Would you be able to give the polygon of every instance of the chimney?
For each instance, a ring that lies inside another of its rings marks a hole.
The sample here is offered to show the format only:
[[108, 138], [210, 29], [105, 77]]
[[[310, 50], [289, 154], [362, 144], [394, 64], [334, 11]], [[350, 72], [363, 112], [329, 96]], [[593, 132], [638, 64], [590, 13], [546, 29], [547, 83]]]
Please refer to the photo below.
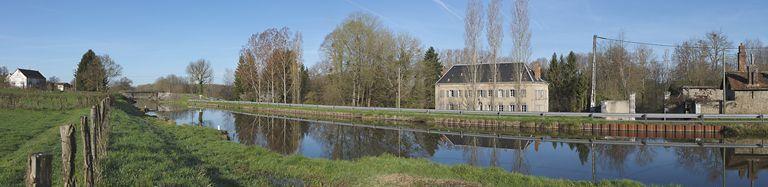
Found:
[[541, 67], [540, 63], [536, 62], [538, 63], [534, 63], [534, 79], [537, 80], [541, 80]]
[[743, 43], [741, 43], [738, 48], [738, 55], [737, 59], [738, 63], [738, 72], [745, 72], [749, 71], [746, 69], [747, 64], [746, 63], [746, 51], [745, 47]]

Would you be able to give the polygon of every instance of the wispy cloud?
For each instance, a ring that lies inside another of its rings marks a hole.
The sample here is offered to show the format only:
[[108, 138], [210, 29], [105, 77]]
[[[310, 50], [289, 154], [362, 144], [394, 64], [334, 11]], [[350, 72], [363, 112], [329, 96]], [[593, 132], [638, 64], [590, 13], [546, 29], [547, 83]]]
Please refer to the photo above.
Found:
[[400, 24], [399, 24], [388, 17], [384, 16], [384, 15], [370, 9], [352, 0], [344, 0], [344, 1], [353, 6], [364, 11], [374, 15], [390, 23], [395, 27], [400, 27]]
[[433, 2], [440, 6], [440, 7], [455, 18], [459, 20], [462, 20], [462, 17], [459, 15], [443, 1], [441, 0], [433, 0]]
[[353, 6], [357, 8], [367, 12], [375, 15], [383, 19], [388, 19], [388, 18], [379, 13], [368, 8], [358, 3], [351, 0], [344, 0], [344, 1]]

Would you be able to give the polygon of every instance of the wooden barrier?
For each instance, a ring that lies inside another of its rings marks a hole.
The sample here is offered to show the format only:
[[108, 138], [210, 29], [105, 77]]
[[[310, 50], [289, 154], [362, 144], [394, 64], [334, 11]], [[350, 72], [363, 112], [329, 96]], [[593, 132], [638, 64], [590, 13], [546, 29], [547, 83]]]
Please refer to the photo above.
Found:
[[29, 155], [28, 162], [26, 181], [26, 187], [48, 187], [52, 185], [52, 155], [47, 153], [34, 153]]
[[84, 180], [83, 184], [87, 187], [90, 187], [94, 185], [93, 176], [93, 169], [91, 141], [91, 134], [90, 130], [87, 116], [81, 116], [81, 126], [80, 130], [83, 141], [83, 155], [84, 161], [83, 170]]
[[74, 131], [75, 131], [74, 125], [64, 125], [60, 127], [61, 142], [62, 160], [62, 186], [67, 187], [75, 187], [75, 163], [76, 149], [77, 149]]

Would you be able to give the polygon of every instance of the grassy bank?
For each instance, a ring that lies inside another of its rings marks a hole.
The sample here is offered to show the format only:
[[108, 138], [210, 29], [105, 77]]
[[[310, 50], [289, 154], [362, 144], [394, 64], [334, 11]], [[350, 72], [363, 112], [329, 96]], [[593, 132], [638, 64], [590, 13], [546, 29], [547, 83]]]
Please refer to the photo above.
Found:
[[[485, 169], [463, 165], [459, 166], [448, 166], [436, 164], [424, 159], [408, 159], [385, 155], [377, 157], [368, 157], [352, 161], [336, 161], [321, 159], [312, 159], [300, 156], [283, 156], [259, 147], [243, 145], [220, 139], [219, 132], [213, 129], [188, 126], [180, 126], [152, 118], [128, 115], [135, 113], [135, 109], [125, 106], [124, 101], [119, 101], [122, 110], [114, 112], [113, 131], [109, 154], [105, 163], [106, 172], [104, 176], [108, 186], [135, 185], [236, 185], [249, 186], [271, 184], [296, 185], [300, 184], [319, 185], [352, 185], [356, 186], [379, 185], [415, 185], [422, 184], [520, 186], [593, 186], [591, 182], [549, 179], [506, 172], [497, 168]], [[640, 186], [640, 184], [630, 181], [603, 181], [600, 186]]]
[[[444, 124], [448, 121], [461, 123], [465, 122], [471, 125], [465, 125], [468, 129], [462, 130], [477, 131], [470, 129], [478, 122], [482, 126], [486, 123], [514, 124], [516, 126], [534, 128], [551, 128], [563, 130], [577, 130], [582, 129], [582, 125], [589, 124], [633, 124], [662, 125], [691, 124], [671, 121], [667, 122], [621, 121], [615, 121], [586, 117], [528, 116], [514, 116], [474, 114], [460, 114], [426, 113], [402, 111], [383, 111], [319, 108], [299, 106], [289, 106], [262, 104], [211, 103], [195, 101], [189, 101], [188, 105], [196, 107], [210, 107], [238, 111], [295, 117], [337, 121], [344, 116], [352, 116], [358, 121], [377, 123], [381, 121], [398, 121], [424, 123], [429, 128], [437, 127], [434, 124]], [[753, 123], [757, 120], [745, 119], [744, 123], [732, 122], [704, 121], [703, 125], [722, 126], [722, 135], [729, 137], [747, 138], [768, 136], [768, 124], [762, 123]], [[313, 112], [321, 115], [306, 115]], [[579, 134], [574, 132], [568, 134]]]

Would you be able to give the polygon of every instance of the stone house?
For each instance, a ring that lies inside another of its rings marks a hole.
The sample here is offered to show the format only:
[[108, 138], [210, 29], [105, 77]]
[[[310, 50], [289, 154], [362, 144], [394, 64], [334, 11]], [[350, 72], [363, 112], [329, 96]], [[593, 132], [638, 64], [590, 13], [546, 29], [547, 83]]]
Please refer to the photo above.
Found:
[[[768, 81], [768, 73], [759, 71], [756, 64], [747, 64], [746, 49], [742, 43], [739, 49], [737, 60], [738, 68], [736, 72], [726, 72], [726, 80], [725, 89], [720, 86], [685, 86], [681, 88], [682, 103], [679, 108], [682, 108], [682, 112], [708, 114], [716, 114], [720, 113], [729, 114], [768, 114]], [[725, 94], [725, 100], [723, 103], [723, 94]]]
[[10, 85], [11, 86], [21, 88], [30, 88], [45, 89], [47, 85], [46, 84], [46, 79], [39, 71], [33, 70], [21, 69], [17, 69], [16, 71], [8, 76], [7, 79]]
[[[465, 110], [498, 111], [529, 112], [529, 111], [544, 112], [548, 112], [548, 83], [541, 78], [541, 70], [538, 65], [532, 70], [524, 63], [498, 63], [498, 80], [494, 86], [492, 79], [492, 64], [479, 64], [475, 68], [471, 68], [471, 65], [459, 64], [453, 66], [439, 79], [435, 86], [435, 103], [436, 109], [443, 110]], [[471, 83], [471, 75], [472, 69], [477, 72], [477, 82], [474, 86]], [[521, 77], [520, 82], [516, 81]], [[477, 100], [473, 101], [476, 95]]]

